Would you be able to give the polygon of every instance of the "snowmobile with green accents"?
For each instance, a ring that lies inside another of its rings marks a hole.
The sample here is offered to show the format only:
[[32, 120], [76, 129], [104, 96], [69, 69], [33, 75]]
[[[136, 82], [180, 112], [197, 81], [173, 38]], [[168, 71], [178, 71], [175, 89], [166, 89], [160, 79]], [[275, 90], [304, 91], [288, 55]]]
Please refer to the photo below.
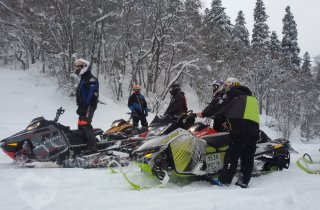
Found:
[[[135, 150], [131, 154], [133, 160], [144, 172], [156, 176], [160, 181], [167, 180], [172, 176], [183, 177], [193, 177], [206, 180], [211, 179], [219, 174], [219, 171], [223, 168], [224, 157], [230, 141], [229, 133], [218, 133], [200, 138], [196, 137], [186, 130], [181, 129], [177, 129], [167, 135], [163, 136], [159, 136], [153, 139], [146, 141]], [[281, 170], [289, 167], [290, 161], [290, 154], [287, 146], [288, 142], [284, 141], [283, 143], [279, 141], [273, 142], [269, 142], [258, 144], [255, 156], [255, 162], [254, 175], [258, 175], [275, 170]]]

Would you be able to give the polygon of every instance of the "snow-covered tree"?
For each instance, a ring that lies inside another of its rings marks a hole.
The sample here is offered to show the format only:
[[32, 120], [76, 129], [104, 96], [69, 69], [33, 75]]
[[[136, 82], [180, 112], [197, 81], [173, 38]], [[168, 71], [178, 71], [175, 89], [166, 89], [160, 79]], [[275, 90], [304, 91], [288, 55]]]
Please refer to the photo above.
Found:
[[209, 11], [207, 19], [210, 22], [206, 23], [212, 28], [218, 29], [219, 30], [223, 32], [231, 32], [231, 27], [230, 18], [226, 15], [224, 6], [223, 8], [221, 0], [212, 0], [211, 4], [211, 8]]
[[238, 14], [237, 19], [236, 17], [234, 28], [232, 31], [232, 36], [233, 40], [237, 42], [241, 42], [247, 47], [248, 47], [250, 43], [249, 36], [249, 32], [245, 25], [246, 24], [244, 14], [242, 11], [239, 11]]
[[313, 121], [313, 117], [314, 103], [311, 101], [314, 101], [315, 94], [314, 89], [314, 82], [315, 82], [311, 74], [311, 63], [310, 56], [308, 52], [306, 52], [303, 57], [303, 64], [300, 72], [298, 72], [298, 76], [296, 80], [297, 86], [297, 98], [300, 99], [299, 101], [301, 105], [301, 132], [302, 136], [304, 136], [308, 139], [310, 138], [311, 134], [312, 127], [310, 125], [311, 121]]
[[303, 57], [303, 63], [301, 68], [303, 73], [311, 77], [311, 58], [308, 52], [306, 52]]
[[258, 50], [267, 50], [269, 43], [270, 39], [269, 34], [269, 27], [266, 22], [268, 17], [268, 15], [266, 14], [264, 2], [261, 0], [257, 0], [256, 5], [254, 11], [254, 25], [251, 44], [252, 44], [252, 48]]
[[292, 14], [289, 5], [285, 10], [285, 15], [282, 21], [283, 21], [283, 28], [282, 32], [283, 36], [282, 43], [283, 52], [287, 55], [294, 66], [297, 69], [300, 65], [300, 60], [299, 55], [300, 49], [298, 45], [298, 38], [297, 25]]
[[281, 43], [279, 40], [277, 35], [275, 31], [272, 31], [270, 38], [270, 51], [273, 59], [278, 58], [279, 58], [279, 54], [282, 52]]
[[316, 83], [318, 86], [320, 90], [320, 55], [319, 55], [315, 57], [314, 60], [315, 64], [314, 71], [316, 75]]
[[266, 13], [264, 4], [262, 0], [257, 0], [256, 5], [254, 11], [254, 26], [252, 36], [250, 57], [251, 61], [249, 64], [247, 73], [245, 77], [247, 77], [249, 81], [248, 81], [257, 97], [258, 97], [260, 112], [262, 112], [264, 99], [265, 95], [270, 84], [270, 78], [272, 74], [273, 68], [271, 68], [272, 63], [271, 59], [269, 55], [270, 40], [269, 33], [269, 27], [266, 22], [268, 17]]

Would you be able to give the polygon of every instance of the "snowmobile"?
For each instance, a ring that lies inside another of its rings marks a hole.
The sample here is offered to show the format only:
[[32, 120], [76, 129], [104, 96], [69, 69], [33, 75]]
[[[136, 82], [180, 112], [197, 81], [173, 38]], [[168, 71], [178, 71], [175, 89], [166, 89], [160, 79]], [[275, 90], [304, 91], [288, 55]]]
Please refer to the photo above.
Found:
[[134, 126], [131, 122], [132, 118], [132, 113], [125, 113], [130, 115], [130, 116], [128, 120], [120, 119], [116, 120], [111, 124], [111, 128], [110, 128], [103, 133], [102, 136], [103, 140], [120, 140], [127, 139], [131, 137], [136, 135], [142, 138], [144, 138], [146, 136], [148, 129], [145, 127], [138, 128]]
[[[166, 135], [156, 137], [148, 141], [146, 141], [135, 150], [131, 154], [133, 160], [140, 167], [142, 171], [155, 176], [163, 183], [168, 181], [171, 176], [182, 177], [190, 177], [208, 180], [212, 180], [213, 177], [217, 176], [219, 172], [223, 167], [224, 157], [230, 141], [229, 133], [218, 133], [200, 138], [193, 135], [188, 131], [179, 128]], [[290, 154], [286, 146], [287, 143], [278, 143], [268, 142], [266, 143], [257, 144], [257, 147], [255, 155], [255, 165], [253, 175], [258, 175], [275, 170], [281, 170], [289, 167], [290, 161]]]
[[[132, 133], [127, 136], [130, 131], [126, 134], [124, 130], [124, 132], [109, 134], [115, 137], [122, 137], [117, 140], [113, 140], [113, 142], [118, 142], [111, 146], [112, 150], [119, 151], [129, 153], [129, 154], [143, 142], [143, 141], [154, 138], [154, 137], [167, 134], [178, 128], [188, 129], [192, 125], [194, 124], [195, 120], [195, 115], [191, 110], [179, 116], [175, 116], [167, 115], [160, 117], [156, 115], [146, 130], [140, 130], [141, 132], [135, 135]], [[121, 125], [122, 121], [123, 120], [119, 120], [114, 122], [114, 131], [116, 128], [125, 127], [132, 131], [135, 128], [131, 128], [128, 124], [127, 125], [128, 121]], [[110, 130], [113, 128], [109, 129]]]
[[156, 136], [165, 135], [170, 133], [175, 130], [175, 129], [180, 128], [187, 130], [195, 123], [195, 119], [196, 117], [192, 110], [190, 110], [186, 113], [184, 113], [178, 116], [165, 115], [165, 116], [160, 117], [156, 115], [155, 117], [148, 128], [148, 132], [145, 138], [150, 139]]
[[46, 161], [56, 162], [59, 166], [68, 167], [96, 167], [106, 165], [109, 159], [115, 158], [111, 151], [106, 148], [110, 146], [114, 143], [110, 142], [100, 141], [99, 139], [103, 132], [101, 129], [94, 129], [94, 133], [96, 137], [98, 152], [92, 154], [86, 150], [86, 138], [77, 130], [72, 130], [68, 127], [57, 122], [61, 114], [63, 114], [65, 110], [61, 108], [57, 110], [55, 120], [47, 120], [43, 117], [39, 117], [32, 120], [26, 129], [7, 138], [0, 141], [0, 145], [3, 151], [16, 162], [19, 166], [33, 167], [33, 162], [48, 162]]
[[207, 123], [197, 122], [195, 124], [191, 126], [188, 130], [194, 135], [199, 138], [204, 137], [202, 136], [212, 135], [218, 133], [218, 131], [211, 127], [210, 128], [210, 124]]
[[[188, 129], [192, 134], [199, 138], [212, 135], [218, 133], [218, 131], [210, 126], [210, 123], [212, 119], [208, 118], [204, 123], [202, 122], [197, 122]], [[260, 130], [259, 133], [259, 139], [257, 140], [257, 144], [266, 143], [270, 142], [273, 143], [284, 144], [289, 151], [289, 152], [294, 153], [298, 153], [295, 149], [291, 147], [289, 140], [288, 140], [281, 138], [276, 139], [272, 140], [267, 135], [264, 131]]]
[[191, 110], [179, 116], [174, 116], [166, 115], [160, 118], [157, 114], [150, 124], [148, 128], [144, 127], [138, 128], [134, 126], [131, 122], [132, 119], [131, 114], [133, 113], [125, 113], [130, 115], [130, 117], [127, 121], [123, 119], [116, 120], [111, 124], [111, 128], [104, 132], [102, 136], [103, 140], [121, 140], [130, 138], [137, 139], [147, 139], [153, 136], [155, 136], [169, 133], [178, 127], [188, 129], [195, 121], [195, 116]]

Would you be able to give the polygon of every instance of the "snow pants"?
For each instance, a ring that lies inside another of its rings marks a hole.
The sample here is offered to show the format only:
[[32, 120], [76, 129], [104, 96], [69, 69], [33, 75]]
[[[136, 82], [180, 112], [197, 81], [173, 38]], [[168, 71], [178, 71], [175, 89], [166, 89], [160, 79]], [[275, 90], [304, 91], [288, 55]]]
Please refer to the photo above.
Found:
[[81, 133], [81, 134], [85, 136], [87, 141], [87, 147], [89, 151], [93, 151], [96, 150], [96, 139], [94, 133], [93, 128], [91, 124], [92, 120], [95, 110], [96, 109], [89, 106], [86, 111], [87, 112], [79, 115], [78, 125], [78, 129]]
[[141, 125], [144, 127], [148, 127], [148, 123], [146, 117], [147, 116], [141, 115], [134, 115], [132, 116], [133, 124], [134, 126], [138, 127], [139, 123], [139, 119], [141, 121]]
[[[225, 156], [223, 169], [220, 174], [219, 179], [223, 184], [231, 184], [233, 178], [237, 169], [239, 157], [241, 161], [240, 173], [241, 172], [243, 176], [242, 181], [244, 184], [248, 184], [251, 178], [251, 174], [254, 166], [254, 156], [256, 149], [256, 143], [259, 137], [258, 134], [259, 128], [259, 124], [254, 124], [250, 122], [249, 123], [245, 120], [234, 120], [236, 121], [229, 120], [231, 142]], [[240, 130], [237, 128], [243, 128]]]

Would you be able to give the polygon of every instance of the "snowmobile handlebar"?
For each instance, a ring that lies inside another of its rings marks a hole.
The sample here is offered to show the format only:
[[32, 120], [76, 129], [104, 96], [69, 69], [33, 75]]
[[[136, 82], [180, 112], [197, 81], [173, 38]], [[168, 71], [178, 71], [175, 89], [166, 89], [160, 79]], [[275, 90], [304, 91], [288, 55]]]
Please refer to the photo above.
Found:
[[193, 110], [190, 110], [186, 112], [186, 115], [193, 117], [197, 118], [195, 117], [197, 117], [195, 113], [193, 113]]
[[60, 115], [62, 115], [65, 111], [61, 106], [58, 110], [57, 108], [56, 116], [54, 120], [55, 123], [57, 123], [59, 119]]

